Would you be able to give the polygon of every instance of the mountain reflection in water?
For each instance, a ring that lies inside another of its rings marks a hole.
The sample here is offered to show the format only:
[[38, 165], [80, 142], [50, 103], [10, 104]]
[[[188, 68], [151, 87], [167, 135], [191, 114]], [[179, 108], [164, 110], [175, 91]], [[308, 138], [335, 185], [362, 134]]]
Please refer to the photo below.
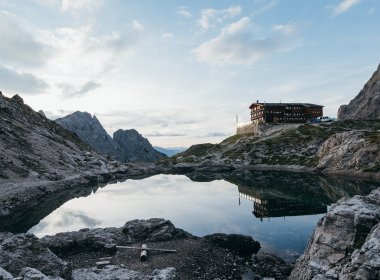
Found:
[[[62, 205], [62, 200], [56, 205], [56, 209], [46, 216], [39, 216], [42, 211], [29, 211], [29, 216], [40, 222], [29, 227], [29, 232], [41, 236], [66, 231], [78, 230], [85, 227], [121, 227], [127, 220], [160, 217], [171, 220], [173, 224], [195, 235], [201, 236], [217, 232], [228, 233], [238, 233], [252, 236], [259, 241], [264, 249], [284, 257], [302, 253], [318, 221], [327, 210], [327, 206], [341, 198], [359, 194], [366, 195], [380, 184], [361, 180], [351, 180], [301, 173], [262, 171], [250, 171], [219, 174], [196, 173], [181, 175], [158, 175], [140, 180], [128, 180], [93, 189], [84, 197], [73, 198]], [[15, 228], [26, 228], [14, 221]], [[250, 200], [240, 199], [244, 197], [252, 199], [255, 204]]]

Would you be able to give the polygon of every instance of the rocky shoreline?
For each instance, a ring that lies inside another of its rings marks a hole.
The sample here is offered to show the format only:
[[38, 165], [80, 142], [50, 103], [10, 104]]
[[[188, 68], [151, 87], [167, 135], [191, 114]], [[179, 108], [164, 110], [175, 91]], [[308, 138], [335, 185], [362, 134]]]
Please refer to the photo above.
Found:
[[[290, 266], [274, 256], [266, 254], [257, 254], [261, 245], [251, 237], [240, 235], [215, 234], [199, 238], [177, 228], [169, 221], [162, 219], [131, 220], [121, 228], [85, 229], [76, 232], [60, 233], [54, 236], [49, 236], [39, 239], [30, 234], [20, 234], [0, 233], [0, 273], [1, 279], [12, 279], [9, 275], [18, 276], [22, 279], [71, 279], [75, 280], [90, 279], [154, 279], [158, 280], [191, 279], [240, 279], [248, 270], [255, 271], [256, 278], [260, 279], [259, 273], [263, 276], [272, 276], [278, 279], [285, 279], [290, 272]], [[149, 252], [147, 261], [141, 263], [139, 250], [116, 249], [115, 244], [141, 247], [142, 242], [153, 248], [175, 249], [176, 253]], [[110, 264], [104, 266], [95, 264], [102, 258], [109, 257]]]
[[159, 169], [153, 168], [151, 164], [125, 164], [112, 169], [106, 173], [89, 172], [87, 175], [78, 175], [70, 177], [66, 179], [55, 181], [43, 181], [39, 180], [25, 182], [24, 180], [0, 182], [1, 187], [0, 192], [1, 196], [0, 201], [0, 217], [3, 222], [0, 226], [0, 231], [8, 228], [12, 228], [12, 223], [16, 221], [25, 220], [25, 225], [17, 231], [24, 232], [39, 221], [43, 217], [47, 215], [67, 201], [75, 197], [86, 196], [101, 187], [113, 182], [122, 181], [132, 178], [136, 179], [148, 177], [159, 173]]
[[[127, 222], [122, 228], [84, 229], [74, 232], [61, 233], [39, 239], [30, 234], [22, 234], [0, 233], [0, 279], [39, 279], [71, 279], [75, 280], [92, 279], [213, 279], [262, 279], [268, 277], [280, 279], [303, 279], [379, 279], [380, 273], [379, 263], [380, 259], [380, 187], [367, 196], [355, 196], [349, 199], [343, 199], [333, 205], [327, 214], [320, 220], [305, 253], [299, 258], [294, 268], [277, 257], [260, 252], [260, 244], [251, 237], [239, 235], [214, 234], [200, 238], [175, 227], [171, 222], [163, 219], [135, 220]], [[178, 253], [150, 253], [147, 262], [141, 262], [139, 258], [139, 250], [116, 249], [115, 244], [141, 247], [142, 242], [153, 248], [175, 249]], [[100, 258], [109, 257], [110, 264], [105, 266], [96, 265]]]

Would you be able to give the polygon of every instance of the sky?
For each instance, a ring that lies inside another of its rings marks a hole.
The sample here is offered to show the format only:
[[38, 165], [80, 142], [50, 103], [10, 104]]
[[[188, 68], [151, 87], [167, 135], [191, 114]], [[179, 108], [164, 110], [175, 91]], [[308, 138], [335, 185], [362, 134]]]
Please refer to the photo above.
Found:
[[242, 1], [212, 0], [137, 0], [0, 0], [0, 90], [8, 97], [18, 94], [35, 110], [43, 110], [49, 118], [54, 119], [78, 111], [85, 111], [95, 114], [110, 135], [118, 129], [136, 129], [154, 145], [163, 147], [188, 146], [201, 143], [217, 143], [236, 132], [236, 115], [240, 123], [249, 121], [250, 113], [248, 108], [252, 102], [303, 102], [324, 105], [324, 115], [336, 116], [338, 108], [355, 97], [380, 63], [380, 0], [246, 0]]

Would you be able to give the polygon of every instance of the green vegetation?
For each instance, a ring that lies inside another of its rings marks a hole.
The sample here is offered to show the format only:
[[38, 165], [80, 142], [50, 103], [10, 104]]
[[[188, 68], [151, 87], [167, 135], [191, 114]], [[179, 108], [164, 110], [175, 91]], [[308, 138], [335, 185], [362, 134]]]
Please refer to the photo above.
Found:
[[191, 156], [206, 156], [209, 150], [214, 147], [214, 145], [209, 143], [205, 143], [207, 144], [200, 144], [191, 146], [190, 148], [183, 152], [178, 154], [175, 156], [173, 157], [177, 158], [180, 156], [186, 157]]
[[[200, 163], [209, 159], [220, 159], [221, 163], [228, 164], [234, 163], [238, 160], [248, 162], [252, 165], [260, 164], [277, 165], [296, 165], [310, 167], [317, 167], [320, 159], [317, 154], [318, 150], [325, 141], [334, 134], [344, 132], [356, 130], [362, 132], [369, 143], [374, 144], [378, 143], [380, 146], [380, 120], [376, 121], [346, 121], [329, 123], [313, 124], [306, 124], [292, 128], [288, 126], [284, 126], [284, 130], [276, 132], [269, 131], [268, 136], [250, 134], [236, 135], [227, 138], [219, 144], [206, 144], [194, 145], [184, 152], [166, 160], [166, 163], [170, 163], [175, 164], [181, 162], [191, 163], [194, 162]], [[380, 172], [380, 163], [373, 163], [370, 165], [361, 167], [364, 172]]]
[[366, 132], [365, 135], [366, 139], [371, 143], [372, 143], [380, 145], [380, 131], [369, 131], [371, 132]]
[[253, 134], [242, 134], [240, 135], [234, 135], [227, 138], [223, 140], [220, 144], [222, 145], [226, 145], [233, 144], [240, 140], [240, 139], [250, 137], [255, 135]]

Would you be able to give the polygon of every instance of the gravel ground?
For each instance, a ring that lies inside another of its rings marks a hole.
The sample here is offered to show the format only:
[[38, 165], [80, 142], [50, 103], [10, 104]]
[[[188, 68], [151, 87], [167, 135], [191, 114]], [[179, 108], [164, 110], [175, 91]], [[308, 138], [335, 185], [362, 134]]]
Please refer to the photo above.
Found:
[[[154, 270], [158, 268], [174, 267], [177, 271], [179, 278], [184, 280], [191, 279], [242, 279], [241, 275], [244, 274], [247, 260], [233, 253], [226, 249], [219, 247], [201, 239], [188, 239], [184, 240], [176, 240], [164, 242], [146, 243], [148, 247], [157, 248], [172, 249], [177, 250], [177, 253], [168, 253], [150, 252], [147, 261], [143, 262], [140, 261], [140, 250], [119, 249], [112, 259], [111, 264], [123, 265], [127, 268], [149, 274]], [[70, 262], [73, 268], [87, 268], [95, 266], [100, 257], [110, 256], [102, 252], [95, 253], [85, 253], [61, 257], [66, 261]], [[130, 245], [140, 247], [142, 243]]]

